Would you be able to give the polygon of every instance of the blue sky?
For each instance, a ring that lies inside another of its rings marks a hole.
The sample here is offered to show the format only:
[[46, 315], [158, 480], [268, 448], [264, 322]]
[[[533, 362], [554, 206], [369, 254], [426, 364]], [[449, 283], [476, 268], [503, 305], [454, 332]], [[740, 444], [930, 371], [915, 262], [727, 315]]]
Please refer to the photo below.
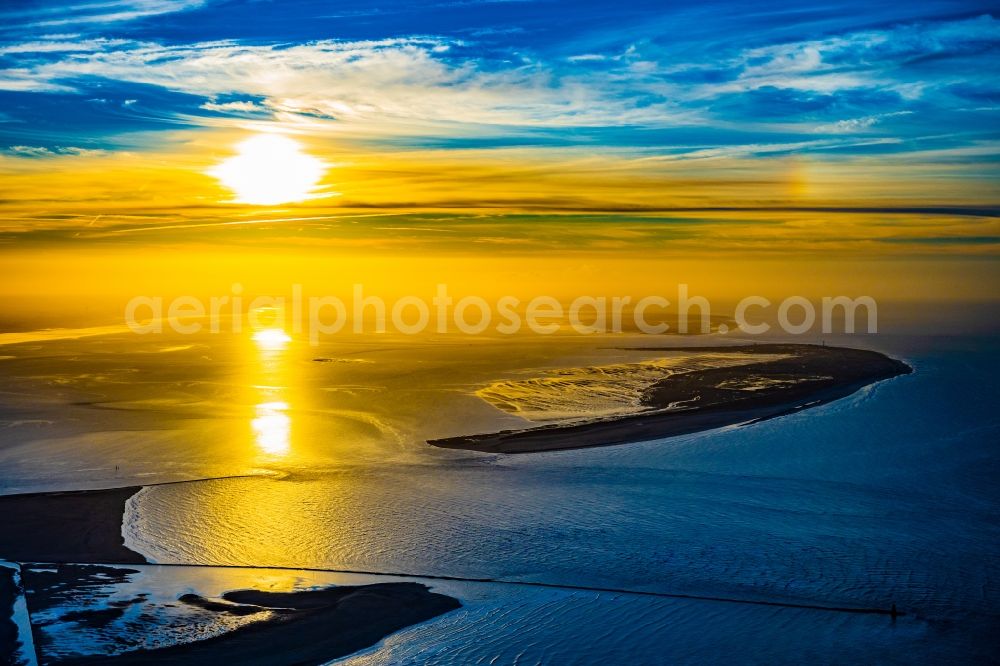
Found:
[[303, 122], [359, 142], [400, 147], [456, 149], [516, 146], [578, 146], [680, 159], [806, 154], [824, 156], [913, 153], [924, 159], [994, 161], [1000, 103], [1000, 24], [989, 4], [958, 2], [886, 3], [774, 3], [754, 8], [743, 3], [579, 2], [446, 0], [441, 2], [219, 2], [191, 0], [92, 0], [67, 2], [6, 2], [0, 15], [0, 144], [9, 154], [32, 157], [87, 151], [154, 147], [178, 129], [218, 128], [249, 121]]

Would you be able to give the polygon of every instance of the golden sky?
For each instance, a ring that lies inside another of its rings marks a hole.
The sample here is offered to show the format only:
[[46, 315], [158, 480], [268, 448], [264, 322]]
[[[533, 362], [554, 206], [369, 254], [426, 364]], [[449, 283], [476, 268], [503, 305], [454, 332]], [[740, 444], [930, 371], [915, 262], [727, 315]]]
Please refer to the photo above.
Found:
[[584, 3], [555, 30], [532, 3], [497, 3], [457, 13], [346, 15], [326, 24], [308, 5], [261, 6], [244, 22], [216, 2], [122, 2], [108, 6], [68, 2], [62, 7], [7, 13], [0, 34], [0, 292], [27, 310], [72, 297], [93, 305], [135, 291], [217, 291], [236, 281], [258, 290], [284, 291], [295, 281], [333, 291], [358, 281], [396, 291], [446, 280], [470, 291], [531, 289], [556, 293], [646, 290], [685, 281], [726, 299], [748, 290], [812, 294], [869, 292], [901, 300], [994, 300], [999, 242], [995, 86], [1000, 25], [988, 6], [850, 7], [818, 8], [810, 21], [786, 14], [748, 15], [737, 5], [612, 12]]

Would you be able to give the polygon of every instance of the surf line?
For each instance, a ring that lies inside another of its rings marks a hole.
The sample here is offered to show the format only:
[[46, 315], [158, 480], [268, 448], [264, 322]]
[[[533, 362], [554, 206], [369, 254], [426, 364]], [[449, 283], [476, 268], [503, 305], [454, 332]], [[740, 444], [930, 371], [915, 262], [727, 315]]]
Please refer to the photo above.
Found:
[[905, 616], [905, 612], [898, 610], [894, 602], [889, 609], [870, 607], [843, 607], [791, 602], [748, 599], [729, 597], [675, 593], [592, 586], [491, 578], [464, 577], [443, 575], [371, 571], [313, 567], [273, 566], [260, 566], [229, 564], [202, 564], [168, 563], [124, 564], [117, 562], [24, 562], [28, 566], [53, 566], [64, 565], [85, 566], [92, 565], [117, 567], [124, 569], [153, 566], [182, 568], [186, 567], [228, 569], [254, 569], [284, 571], [303, 571], [418, 579], [491, 584], [639, 596], [776, 607], [842, 613], [889, 616], [894, 619]]

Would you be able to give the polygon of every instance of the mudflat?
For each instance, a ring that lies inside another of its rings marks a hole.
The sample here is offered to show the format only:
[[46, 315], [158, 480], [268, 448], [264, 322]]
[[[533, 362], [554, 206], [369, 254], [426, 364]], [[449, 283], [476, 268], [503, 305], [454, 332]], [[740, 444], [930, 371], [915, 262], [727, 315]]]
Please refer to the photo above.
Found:
[[140, 486], [102, 490], [38, 493], [0, 496], [0, 559], [18, 562], [72, 562], [145, 563], [145, 557], [125, 547], [121, 529], [126, 500], [140, 490]]
[[223, 595], [223, 603], [188, 597], [181, 601], [222, 613], [271, 612], [269, 618], [211, 638], [158, 649], [133, 651], [111, 656], [97, 656], [63, 660], [62, 665], [114, 664], [119, 665], [158, 664], [213, 665], [222, 663], [245, 664], [321, 664], [372, 646], [389, 634], [459, 608], [461, 604], [454, 598], [432, 592], [420, 583], [398, 582], [284, 593], [249, 590], [232, 591]]

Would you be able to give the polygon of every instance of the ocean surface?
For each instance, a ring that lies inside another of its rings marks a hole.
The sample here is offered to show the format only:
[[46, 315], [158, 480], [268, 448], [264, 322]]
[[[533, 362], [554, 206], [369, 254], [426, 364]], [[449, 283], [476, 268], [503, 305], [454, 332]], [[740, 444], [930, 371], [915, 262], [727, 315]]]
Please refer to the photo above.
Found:
[[[493, 583], [415, 578], [463, 601], [462, 610], [390, 636], [377, 647], [342, 661], [349, 664], [649, 664], [727, 660], [745, 663], [992, 663], [1000, 659], [995, 640], [1000, 620], [1000, 480], [999, 345], [988, 337], [856, 336], [827, 342], [877, 349], [909, 363], [916, 372], [877, 384], [842, 400], [762, 423], [625, 446], [514, 456], [435, 449], [423, 440], [531, 424], [476, 393], [492, 386], [522, 392], [540, 377], [579, 377], [581, 368], [632, 366], [663, 357], [663, 352], [623, 348], [666, 343], [635, 338], [465, 339], [350, 338], [321, 346], [216, 336], [170, 340], [106, 333], [90, 337], [30, 341], [0, 346], [0, 491], [5, 493], [150, 484], [128, 502], [123, 530], [128, 545], [156, 563], [333, 569], [385, 574], [493, 579]], [[240, 570], [216, 570], [208, 584], [203, 569], [162, 565], [127, 583], [172, 592], [240, 584]], [[894, 603], [903, 614], [899, 619], [794, 606], [888, 608]], [[298, 573], [305, 581], [343, 582], [345, 574]], [[670, 339], [667, 344], [705, 345], [720, 342], [713, 338]], [[630, 385], [608, 402], [628, 405]], [[348, 576], [353, 583], [380, 576]]]

